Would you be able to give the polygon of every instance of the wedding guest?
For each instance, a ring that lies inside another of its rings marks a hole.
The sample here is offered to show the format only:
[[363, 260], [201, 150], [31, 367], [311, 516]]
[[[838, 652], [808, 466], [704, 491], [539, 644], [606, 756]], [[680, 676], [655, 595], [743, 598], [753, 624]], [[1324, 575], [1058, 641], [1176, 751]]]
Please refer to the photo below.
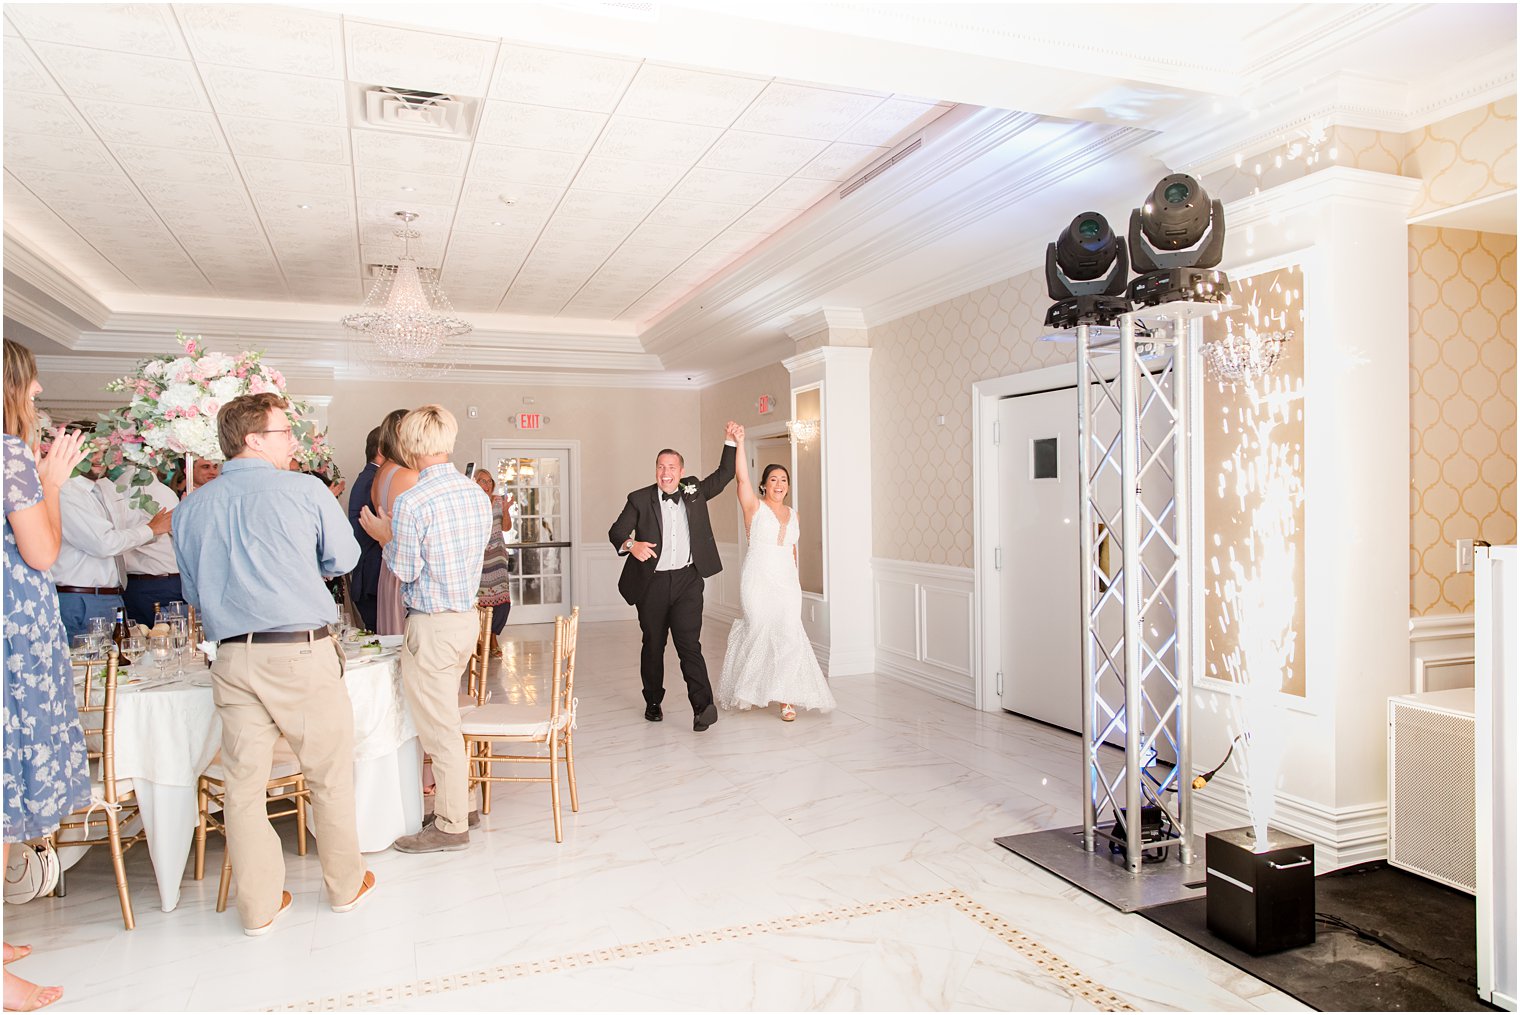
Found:
[[363, 511], [360, 524], [384, 547], [384, 560], [400, 581], [407, 615], [401, 658], [402, 679], [424, 751], [431, 755], [437, 789], [433, 821], [419, 833], [396, 840], [397, 851], [416, 853], [463, 849], [468, 845], [471, 812], [468, 766], [462, 736], [458, 698], [460, 677], [472, 655], [478, 632], [476, 606], [483, 560], [493, 518], [488, 497], [449, 462], [459, 430], [454, 416], [441, 406], [430, 405], [408, 412], [396, 429], [400, 455], [420, 471], [416, 485], [396, 497], [394, 513]]
[[[4, 340], [3, 424], [5, 604], [4, 617], [5, 656], [4, 817], [4, 860], [12, 844], [56, 832], [64, 816], [90, 802], [90, 784], [85, 745], [74, 702], [72, 672], [56, 594], [45, 573], [55, 562], [62, 546], [61, 490], [82, 455], [83, 433], [61, 433], [47, 454], [36, 460], [30, 446], [38, 438], [35, 397], [42, 392], [31, 351], [8, 339]], [[39, 985], [9, 972], [9, 964], [32, 954], [32, 946], [4, 944], [4, 1009], [30, 1012], [59, 1001], [64, 993], [60, 986]]]
[[[192, 470], [193, 487], [197, 489], [215, 479], [219, 473], [222, 462], [210, 459], [196, 458]], [[168, 485], [177, 497], [181, 498], [185, 497], [186, 487], [183, 467], [175, 469], [169, 478]]]
[[374, 478], [385, 461], [379, 452], [381, 428], [377, 426], [367, 434], [365, 450], [366, 465], [356, 478], [349, 499], [347, 511], [352, 530], [361, 549], [360, 561], [349, 577], [350, 594], [356, 611], [365, 629], [376, 632], [377, 587], [382, 556], [379, 544], [364, 530], [359, 521], [359, 514], [370, 501]]
[[119, 528], [111, 517], [97, 471], [93, 467], [67, 480], [60, 493], [60, 506], [62, 545], [50, 573], [58, 594], [61, 617], [69, 639], [87, 632], [91, 618], [115, 618], [116, 610], [125, 604], [122, 597], [125, 574], [119, 555], [169, 531], [171, 523], [170, 511], [160, 510], [145, 523], [131, 528]]
[[510, 524], [510, 499], [494, 496], [495, 480], [487, 470], [478, 470], [473, 478], [490, 499], [492, 516], [490, 534], [485, 551], [477, 603], [492, 610], [490, 649], [492, 655], [500, 658], [503, 654], [498, 639], [507, 622], [511, 607], [510, 572], [510, 556], [505, 544], [504, 533]]
[[[404, 409], [395, 409], [382, 420], [378, 450], [385, 461], [378, 470], [372, 484], [370, 507], [373, 512], [393, 513], [396, 499], [418, 482], [419, 472], [406, 461], [398, 441], [397, 428], [408, 412]], [[376, 624], [373, 629], [377, 634], [392, 635], [403, 634], [405, 629], [405, 613], [402, 603], [401, 584], [388, 562], [383, 556], [376, 584]]]
[[246, 935], [266, 934], [293, 903], [291, 893], [283, 890], [285, 869], [280, 839], [267, 819], [265, 790], [276, 744], [282, 734], [296, 755], [310, 790], [319, 856], [330, 905], [336, 913], [354, 909], [376, 884], [358, 849], [353, 782], [353, 713], [342, 679], [345, 657], [329, 629], [338, 611], [322, 580], [348, 572], [360, 553], [341, 508], [319, 480], [286, 470], [295, 447], [285, 399], [267, 392], [233, 398], [217, 413], [218, 439], [227, 461], [217, 482], [186, 500], [174, 514], [174, 534], [187, 600], [199, 609], [207, 639], [218, 643], [211, 674], [217, 710], [223, 725], [222, 761], [226, 771], [225, 823], [238, 884], [238, 911]]
[[[141, 546], [125, 551], [121, 558], [127, 575], [123, 596], [129, 619], [134, 623], [150, 627], [155, 623], [155, 606], [182, 599], [181, 579], [175, 555], [172, 528]], [[181, 500], [166, 484], [155, 477], [144, 487], [131, 486], [128, 480], [102, 484], [100, 488], [115, 527], [129, 530], [145, 524], [160, 511], [174, 511]], [[131, 503], [137, 493], [144, 493], [156, 506], [150, 511]]]

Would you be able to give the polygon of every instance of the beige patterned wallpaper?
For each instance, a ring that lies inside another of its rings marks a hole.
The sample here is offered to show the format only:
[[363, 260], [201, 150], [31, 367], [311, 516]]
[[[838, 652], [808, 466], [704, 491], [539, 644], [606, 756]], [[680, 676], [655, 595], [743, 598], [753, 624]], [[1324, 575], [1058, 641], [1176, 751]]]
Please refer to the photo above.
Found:
[[973, 553], [971, 384], [975, 382], [1071, 361], [1076, 354], [1072, 344], [1038, 342], [1048, 302], [1042, 269], [1031, 271], [870, 329], [873, 502], [873, 553], [878, 557], [922, 563], [970, 567]]
[[1446, 119], [1406, 135], [1406, 149], [1401, 174], [1425, 181], [1421, 196], [1410, 214], [1412, 218], [1431, 211], [1462, 204], [1477, 198], [1516, 189], [1516, 98], [1512, 97]]
[[1328, 128], [1316, 147], [1302, 134], [1247, 157], [1243, 155], [1239, 164], [1205, 175], [1200, 181], [1211, 196], [1229, 202], [1335, 166], [1347, 166], [1372, 171], [1396, 174], [1400, 172], [1406, 148], [1405, 135], [1362, 128], [1335, 126]]
[[[723, 426], [730, 418], [749, 428], [783, 422], [789, 418], [791, 382], [789, 371], [779, 362], [704, 388], [700, 394], [700, 448], [680, 448], [687, 460], [687, 472], [703, 476], [717, 465], [721, 451]], [[720, 542], [737, 543], [739, 538], [736, 494], [731, 484], [709, 507], [715, 539]], [[778, 408], [762, 417], [758, 411], [758, 399], [762, 394], [776, 397]], [[652, 456], [650, 474], [652, 478]]]
[[1516, 237], [1418, 226], [1409, 229], [1410, 304], [1411, 492], [1411, 613], [1418, 616], [1470, 612], [1474, 602], [1473, 576], [1455, 573], [1454, 542], [1460, 538], [1481, 538], [1497, 545], [1516, 541]]

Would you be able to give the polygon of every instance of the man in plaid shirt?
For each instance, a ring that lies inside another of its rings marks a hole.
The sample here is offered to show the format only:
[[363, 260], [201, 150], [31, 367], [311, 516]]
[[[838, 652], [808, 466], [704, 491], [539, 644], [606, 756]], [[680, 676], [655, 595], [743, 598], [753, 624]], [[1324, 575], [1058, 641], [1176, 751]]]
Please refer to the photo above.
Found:
[[462, 475], [450, 461], [458, 430], [456, 418], [441, 406], [429, 405], [410, 411], [398, 426], [398, 444], [409, 465], [420, 473], [416, 485], [396, 498], [393, 516], [382, 509], [378, 517], [366, 508], [360, 513], [361, 526], [383, 546], [384, 560], [400, 581], [407, 618], [401, 658], [402, 680], [424, 750], [431, 755], [436, 788], [434, 820], [417, 834], [402, 837], [393, 844], [398, 851], [413, 853], [463, 849], [468, 845], [471, 812], [467, 762], [458, 705], [459, 679], [473, 651], [478, 634], [476, 604], [484, 553], [492, 523], [490, 501], [478, 485]]

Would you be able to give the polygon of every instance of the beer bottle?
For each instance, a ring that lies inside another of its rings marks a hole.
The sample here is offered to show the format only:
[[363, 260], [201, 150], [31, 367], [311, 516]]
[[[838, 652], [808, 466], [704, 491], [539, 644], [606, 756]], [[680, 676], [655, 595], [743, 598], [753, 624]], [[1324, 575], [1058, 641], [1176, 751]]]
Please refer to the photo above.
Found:
[[125, 607], [117, 607], [111, 638], [117, 652], [119, 665], [126, 665], [126, 660], [122, 650], [123, 641], [129, 636]]

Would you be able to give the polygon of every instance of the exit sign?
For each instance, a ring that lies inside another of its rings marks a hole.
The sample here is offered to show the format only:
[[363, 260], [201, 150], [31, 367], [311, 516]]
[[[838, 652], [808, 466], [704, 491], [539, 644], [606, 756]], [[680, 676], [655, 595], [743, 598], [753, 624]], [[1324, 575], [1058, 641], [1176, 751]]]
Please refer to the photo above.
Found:
[[757, 405], [758, 414], [763, 415], [768, 414], [774, 410], [776, 406], [776, 400], [774, 396], [768, 395], [763, 395], [758, 398]]
[[538, 413], [520, 413], [518, 417], [518, 428], [524, 430], [535, 430], [540, 428], [542, 424], [542, 416]]

